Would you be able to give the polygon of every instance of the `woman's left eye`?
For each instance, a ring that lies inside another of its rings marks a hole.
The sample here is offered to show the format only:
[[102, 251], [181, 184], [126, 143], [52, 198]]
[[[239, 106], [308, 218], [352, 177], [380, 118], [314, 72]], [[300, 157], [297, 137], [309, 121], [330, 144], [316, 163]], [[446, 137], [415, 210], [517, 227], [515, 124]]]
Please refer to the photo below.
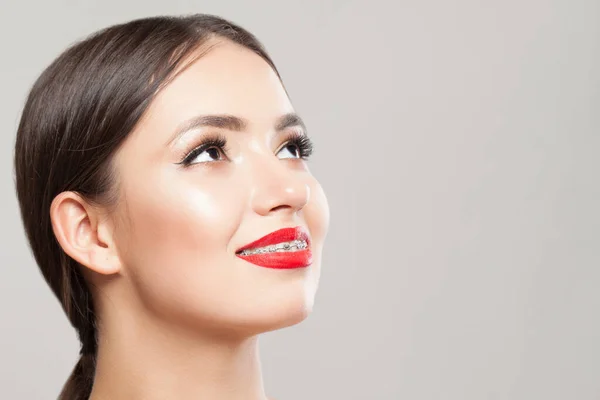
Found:
[[302, 159], [306, 160], [310, 157], [313, 151], [313, 146], [312, 142], [306, 135], [297, 133], [292, 133], [281, 149], [277, 152], [277, 156], [282, 159]]
[[289, 158], [300, 158], [301, 156], [301, 152], [297, 144], [292, 143], [288, 143], [277, 153], [277, 155], [281, 156], [279, 157], [284, 159]]

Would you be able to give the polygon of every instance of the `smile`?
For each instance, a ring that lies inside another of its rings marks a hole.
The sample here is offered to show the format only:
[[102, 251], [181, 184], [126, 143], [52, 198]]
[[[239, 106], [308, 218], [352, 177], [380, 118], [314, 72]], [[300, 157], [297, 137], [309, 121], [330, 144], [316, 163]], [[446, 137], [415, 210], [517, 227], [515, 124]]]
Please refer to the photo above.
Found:
[[302, 268], [309, 266], [312, 262], [312, 253], [310, 247], [310, 238], [307, 231], [302, 227], [295, 227], [293, 228], [285, 228], [271, 233], [239, 249], [236, 253], [238, 257], [256, 265], [269, 268], [282, 269]]

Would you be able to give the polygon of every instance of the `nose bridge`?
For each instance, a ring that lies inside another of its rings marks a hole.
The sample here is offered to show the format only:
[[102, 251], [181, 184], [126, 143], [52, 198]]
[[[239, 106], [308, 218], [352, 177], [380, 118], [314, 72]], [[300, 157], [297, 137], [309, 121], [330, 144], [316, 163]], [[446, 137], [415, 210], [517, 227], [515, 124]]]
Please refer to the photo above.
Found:
[[252, 191], [252, 203], [253, 207], [257, 213], [264, 215], [276, 210], [285, 209], [295, 212], [303, 208], [308, 201], [310, 193], [308, 185], [299, 171], [293, 169], [286, 165], [286, 161], [282, 161], [274, 156], [266, 156], [263, 154], [255, 154], [252, 158], [252, 177], [251, 181], [253, 186]]

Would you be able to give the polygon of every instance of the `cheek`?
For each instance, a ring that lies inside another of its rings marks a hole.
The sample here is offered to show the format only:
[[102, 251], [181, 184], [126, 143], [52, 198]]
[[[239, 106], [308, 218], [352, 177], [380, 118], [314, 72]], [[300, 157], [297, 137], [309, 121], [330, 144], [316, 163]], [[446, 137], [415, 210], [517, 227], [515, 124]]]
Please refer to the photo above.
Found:
[[222, 251], [227, 244], [227, 240], [235, 231], [239, 223], [240, 216], [243, 212], [243, 206], [239, 196], [232, 195], [232, 193], [210, 185], [201, 186], [183, 185], [173, 182], [165, 182], [158, 190], [148, 189], [145, 194], [138, 192], [134, 196], [128, 195], [128, 210], [134, 237], [137, 242], [153, 252], [165, 251], [174, 262], [177, 258], [177, 252], [172, 252], [174, 246], [182, 250], [204, 253], [204, 249], [216, 248]]
[[[223, 186], [190, 171], [185, 171], [179, 176], [166, 176], [162, 179], [137, 179], [127, 189], [125, 199], [128, 227], [120, 236], [125, 244], [123, 255], [126, 273], [144, 304], [156, 311], [161, 311], [161, 307], [171, 308], [175, 305], [206, 304], [216, 291], [222, 290], [229, 281], [231, 270], [226, 267], [230, 257], [229, 241], [237, 230], [246, 207], [243, 187], [239, 185]], [[162, 313], [172, 313], [166, 309], [162, 309]], [[143, 182], [154, 182], [148, 186]]]

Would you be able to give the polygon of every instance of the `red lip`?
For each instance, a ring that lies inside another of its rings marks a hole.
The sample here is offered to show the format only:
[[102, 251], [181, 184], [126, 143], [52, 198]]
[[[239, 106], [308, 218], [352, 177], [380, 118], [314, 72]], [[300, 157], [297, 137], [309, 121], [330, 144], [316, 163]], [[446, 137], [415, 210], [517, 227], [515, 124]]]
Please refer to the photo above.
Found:
[[[282, 269], [300, 268], [309, 266], [312, 262], [311, 242], [307, 231], [302, 227], [298, 226], [293, 228], [286, 228], [275, 231], [261, 238], [238, 249], [236, 255], [241, 258], [256, 265], [269, 268]], [[294, 240], [303, 240], [307, 242], [307, 248], [303, 250], [286, 252], [279, 252], [245, 255], [238, 254], [243, 250], [247, 249], [267, 246], [283, 242], [293, 241]]]

